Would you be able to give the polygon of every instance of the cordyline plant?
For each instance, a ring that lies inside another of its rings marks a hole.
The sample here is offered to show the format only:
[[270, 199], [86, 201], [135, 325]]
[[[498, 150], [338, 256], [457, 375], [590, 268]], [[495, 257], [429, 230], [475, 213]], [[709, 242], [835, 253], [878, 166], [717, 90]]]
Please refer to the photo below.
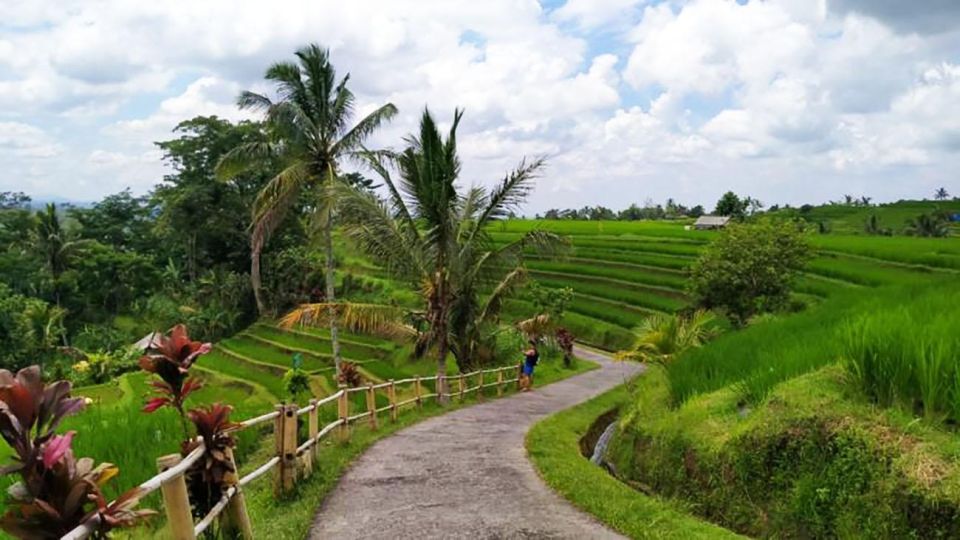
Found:
[[212, 347], [210, 343], [191, 341], [184, 325], [180, 324], [174, 327], [169, 336], [160, 336], [157, 345], [151, 352], [140, 359], [141, 368], [156, 375], [161, 379], [150, 382], [157, 396], [149, 399], [142, 410], [152, 412], [166, 406], [174, 408], [180, 416], [185, 438], [190, 438], [183, 406], [186, 399], [190, 394], [202, 387], [201, 381], [189, 377], [189, 370], [198, 357], [210, 351]]
[[362, 384], [362, 376], [355, 363], [345, 361], [341, 363], [341, 370], [337, 377], [338, 379], [338, 383], [352, 388], [356, 388]]
[[132, 525], [153, 512], [146, 510], [135, 510], [140, 495], [139, 488], [128, 491], [111, 504], [107, 502], [100, 488], [118, 473], [118, 468], [106, 462], [95, 467], [92, 458], [74, 458], [71, 446], [75, 431], [57, 435], [56, 430], [64, 418], [77, 412], [83, 407], [83, 399], [70, 397], [71, 384], [65, 380], [47, 385], [42, 383], [39, 366], [32, 366], [19, 371], [15, 376], [7, 370], [0, 370], [0, 434], [14, 452], [14, 463], [0, 469], [3, 474], [19, 474], [20, 480], [8, 490], [7, 512], [0, 518], [0, 528], [15, 537], [27, 539], [52, 539], [59, 538], [81, 524], [89, 521], [94, 524], [92, 537], [101, 537], [114, 528]]
[[556, 341], [563, 353], [563, 361], [565, 367], [571, 367], [572, 365], [573, 350], [575, 342], [575, 336], [567, 329], [562, 327], [557, 329], [555, 336]]
[[218, 402], [209, 406], [192, 409], [186, 413], [196, 429], [198, 438], [184, 441], [181, 451], [183, 456], [189, 455], [202, 442], [205, 449], [204, 457], [193, 465], [185, 474], [195, 517], [201, 518], [207, 514], [220, 499], [225, 489], [229, 487], [228, 482], [230, 475], [235, 475], [236, 471], [229, 454], [236, 445], [235, 439], [230, 432], [240, 425], [230, 421], [229, 416], [233, 408]]

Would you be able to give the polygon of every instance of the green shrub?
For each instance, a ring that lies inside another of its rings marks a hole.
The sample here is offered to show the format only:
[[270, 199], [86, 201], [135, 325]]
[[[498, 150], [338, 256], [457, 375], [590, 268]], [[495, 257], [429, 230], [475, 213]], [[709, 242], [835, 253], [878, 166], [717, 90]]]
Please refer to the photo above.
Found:
[[786, 304], [793, 280], [806, 262], [811, 252], [802, 233], [794, 223], [764, 221], [751, 224], [734, 224], [725, 229], [717, 241], [710, 245], [691, 270], [691, 292], [697, 304], [708, 309], [724, 308], [734, 321], [743, 324], [754, 314], [782, 308]]

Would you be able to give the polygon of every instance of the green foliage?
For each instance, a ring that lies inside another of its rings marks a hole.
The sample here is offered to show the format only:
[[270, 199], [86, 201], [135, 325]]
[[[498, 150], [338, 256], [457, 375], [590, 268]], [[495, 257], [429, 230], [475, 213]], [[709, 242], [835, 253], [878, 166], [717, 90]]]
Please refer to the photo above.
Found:
[[883, 227], [881, 225], [877, 214], [873, 213], [868, 217], [864, 223], [864, 232], [869, 235], [892, 236], [893, 232], [892, 229]]
[[568, 305], [572, 299], [574, 290], [570, 287], [545, 287], [536, 281], [532, 281], [527, 286], [527, 293], [536, 310], [537, 314], [545, 314], [550, 316], [554, 323], [558, 323], [562, 321]]
[[939, 211], [922, 214], [907, 220], [904, 232], [908, 236], [931, 237], [946, 237], [950, 234], [949, 220], [944, 212]]
[[732, 191], [728, 191], [719, 199], [714, 210], [714, 215], [725, 216], [743, 219], [750, 204], [750, 197], [742, 199]]
[[862, 313], [845, 324], [840, 332], [843, 348], [844, 363], [858, 385], [871, 397], [886, 406], [898, 404], [910, 411], [919, 411], [929, 420], [948, 420], [955, 423], [960, 419], [960, 313], [956, 310], [960, 297], [960, 287], [953, 283], [939, 287], [932, 287], [915, 293], [909, 301], [897, 306], [877, 299], [864, 305]]
[[652, 369], [642, 378], [607, 456], [613, 459], [618, 472], [627, 482], [682, 504], [703, 518], [752, 537], [801, 538], [946, 538], [956, 536], [960, 503], [956, 488], [959, 476], [952, 457], [958, 449], [954, 435], [919, 424], [908, 415], [891, 414], [849, 396], [845, 373], [834, 366], [777, 385], [768, 400], [750, 409], [740, 408], [738, 394], [728, 389], [702, 395], [671, 411], [667, 403], [668, 383], [661, 370]]
[[679, 315], [656, 314], [649, 317], [635, 330], [636, 339], [631, 349], [618, 353], [618, 357], [644, 361], [669, 362], [686, 351], [701, 346], [716, 333], [713, 314], [703, 310], [697, 310], [687, 316]]
[[34, 363], [52, 359], [55, 355], [57, 345], [63, 331], [61, 324], [62, 311], [40, 300], [13, 293], [5, 284], [0, 283], [0, 361], [6, 368], [19, 369]]
[[444, 138], [429, 111], [424, 111], [418, 136], [409, 136], [407, 148], [393, 159], [401, 176], [395, 183], [380, 154], [366, 153], [370, 166], [380, 174], [390, 194], [388, 201], [351, 189], [343, 190], [342, 205], [351, 219], [346, 228], [347, 236], [358, 243], [362, 250], [390, 271], [392, 275], [422, 292], [423, 310], [428, 329], [418, 335], [418, 354], [436, 348], [439, 373], [444, 367], [448, 350], [453, 353], [461, 370], [467, 371], [490, 360], [493, 348], [492, 337], [503, 303], [527, 276], [521, 258], [525, 249], [548, 252], [562, 244], [554, 234], [532, 231], [505, 245], [492, 246], [489, 229], [492, 224], [505, 218], [526, 198], [543, 163], [541, 159], [522, 164], [490, 191], [476, 186], [463, 194], [458, 193], [456, 185], [460, 169], [455, 135], [463, 112], [457, 110], [448, 135]]
[[734, 321], [742, 325], [753, 315], [783, 308], [787, 303], [791, 284], [810, 256], [810, 251], [803, 234], [794, 223], [762, 221], [756, 223], [731, 225], [724, 230], [716, 241], [707, 248], [692, 269], [690, 290], [697, 304], [708, 309], [723, 308]]

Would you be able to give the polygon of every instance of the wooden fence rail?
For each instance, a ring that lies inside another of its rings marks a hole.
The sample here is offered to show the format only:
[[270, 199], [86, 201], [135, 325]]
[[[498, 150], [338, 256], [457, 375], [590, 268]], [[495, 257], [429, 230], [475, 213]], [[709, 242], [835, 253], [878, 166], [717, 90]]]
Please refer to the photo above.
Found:
[[[460, 401], [474, 391], [482, 400], [484, 388], [497, 387], [497, 396], [503, 396], [505, 383], [520, 382], [520, 366], [507, 366], [451, 376], [415, 377], [352, 388], [341, 387], [337, 392], [322, 399], [311, 399], [307, 406], [300, 408], [295, 404], [278, 404], [273, 411], [241, 422], [230, 431], [236, 432], [273, 422], [275, 455], [242, 478], [236, 474], [227, 477], [227, 487], [219, 500], [206, 515], [194, 524], [184, 473], [205, 455], [203, 442], [186, 456], [171, 454], [156, 459], [159, 473], [138, 487], [141, 498], [160, 489], [170, 535], [175, 540], [193, 540], [219, 519], [221, 526], [232, 531], [245, 540], [254, 538], [243, 495], [243, 487], [274, 470], [274, 493], [278, 498], [292, 491], [298, 478], [308, 478], [317, 462], [319, 443], [336, 430], [341, 441], [349, 439], [351, 423], [367, 418], [370, 429], [379, 429], [380, 414], [388, 412], [391, 422], [396, 422], [401, 408], [413, 405], [419, 411], [426, 399], [458, 396]], [[93, 533], [101, 518], [95, 515], [64, 536], [60, 540], [83, 540]], [[319, 413], [322, 407], [336, 403], [337, 419], [321, 427], [319, 423]], [[361, 393], [365, 396], [365, 411], [350, 415], [350, 396]], [[300, 417], [307, 415], [307, 439], [301, 443], [298, 439]], [[397, 400], [397, 387], [410, 385], [413, 397], [402, 401]], [[386, 397], [387, 405], [376, 407], [377, 391]], [[424, 393], [425, 382], [434, 382], [435, 392]], [[457, 393], [449, 391], [450, 379], [457, 379]], [[494, 382], [485, 382], [485, 374], [495, 374]], [[227, 456], [237, 470], [230, 451]], [[476, 385], [469, 386], [474, 377]]]

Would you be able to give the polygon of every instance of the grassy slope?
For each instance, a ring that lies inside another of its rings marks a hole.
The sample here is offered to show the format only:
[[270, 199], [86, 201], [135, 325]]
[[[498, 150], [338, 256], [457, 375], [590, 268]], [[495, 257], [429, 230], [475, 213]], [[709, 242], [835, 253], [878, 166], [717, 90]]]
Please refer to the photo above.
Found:
[[823, 536], [893, 538], [958, 534], [956, 515], [960, 502], [960, 441], [954, 433], [894, 408], [877, 408], [849, 385], [844, 371], [835, 365], [777, 384], [766, 401], [744, 415], [737, 393], [728, 387], [693, 397], [675, 410], [667, 406], [668, 381], [662, 370], [654, 369], [639, 381], [632, 403], [621, 421], [621, 432], [607, 455], [615, 461], [619, 474], [687, 504], [699, 514], [752, 535], [783, 537]]
[[682, 508], [656, 497], [649, 497], [625, 485], [580, 455], [579, 442], [598, 416], [627, 402], [631, 397], [626, 387], [621, 386], [585, 403], [556, 414], [536, 424], [528, 434], [526, 441], [528, 453], [546, 483], [578, 507], [592, 514], [614, 529], [632, 538], [671, 539], [707, 539], [737, 537], [733, 533], [690, 516]]
[[843, 234], [862, 234], [865, 222], [872, 213], [876, 215], [882, 228], [890, 228], [896, 233], [900, 233], [904, 227], [906, 220], [913, 218], [922, 213], [928, 213], [940, 209], [955, 213], [960, 212], [960, 201], [953, 200], [944, 202], [928, 201], [903, 201], [866, 208], [840, 205], [826, 205], [815, 207], [809, 212], [805, 214], [801, 214], [795, 209], [780, 211], [779, 215], [790, 216], [802, 216], [811, 221], [828, 221], [834, 233]]

